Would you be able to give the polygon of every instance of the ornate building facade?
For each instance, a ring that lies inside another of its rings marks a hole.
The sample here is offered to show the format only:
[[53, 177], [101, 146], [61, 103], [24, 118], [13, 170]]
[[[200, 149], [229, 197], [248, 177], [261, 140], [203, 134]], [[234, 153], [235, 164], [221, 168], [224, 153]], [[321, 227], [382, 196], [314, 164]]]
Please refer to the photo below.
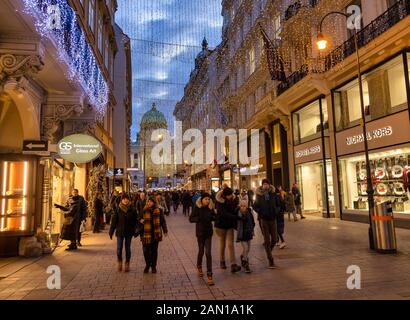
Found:
[[[0, 25], [0, 176], [1, 188], [0, 215], [0, 255], [16, 255], [19, 239], [46, 230], [52, 234], [58, 234], [61, 226], [61, 214], [52, 207], [53, 203], [64, 203], [74, 187], [87, 198], [94, 191], [89, 184], [89, 174], [93, 166], [102, 165], [107, 169], [114, 168], [113, 127], [113, 113], [117, 103], [114, 93], [114, 59], [118, 49], [115, 39], [115, 21], [116, 1], [74, 0], [70, 1], [22, 0], [15, 1], [0, 0]], [[85, 165], [75, 165], [60, 159], [56, 151], [56, 143], [63, 137], [75, 133], [86, 133], [98, 139], [103, 147], [103, 153], [93, 163]], [[23, 141], [33, 141], [32, 146], [40, 142], [49, 146], [41, 152], [28, 154], [23, 149]], [[123, 126], [125, 132], [129, 126]]]
[[[276, 185], [288, 187], [297, 182], [302, 192], [303, 210], [308, 213], [325, 217], [335, 217], [364, 222], [368, 222], [367, 198], [361, 173], [365, 168], [361, 130], [361, 114], [358, 81], [358, 65], [355, 51], [354, 26], [360, 23], [357, 35], [360, 61], [363, 77], [365, 111], [371, 140], [369, 144], [372, 169], [375, 173], [376, 201], [392, 200], [398, 226], [409, 227], [410, 207], [407, 173], [409, 169], [409, 130], [400, 128], [409, 128], [409, 43], [410, 4], [409, 0], [354, 0], [321, 1], [299, 0], [224, 0], [222, 4], [224, 21], [221, 44], [215, 49], [216, 81], [208, 82], [209, 90], [214, 91], [229, 122], [229, 127], [259, 129], [261, 134], [259, 175], [241, 175], [249, 168], [237, 168], [234, 163], [224, 167], [228, 173], [220, 177], [221, 181], [230, 180], [233, 188], [256, 188], [262, 178], [267, 177]], [[322, 18], [334, 11], [341, 12], [324, 19], [322, 32], [327, 40], [327, 50], [319, 51], [317, 45], [319, 26]], [[189, 109], [185, 95], [177, 107], [178, 114], [183, 115], [185, 108]], [[395, 135], [394, 132], [407, 132], [404, 136]], [[266, 41], [262, 35], [261, 27], [266, 35]], [[397, 175], [391, 170], [396, 165]], [[187, 88], [195, 82], [191, 79]], [[193, 108], [202, 108], [198, 103]]]

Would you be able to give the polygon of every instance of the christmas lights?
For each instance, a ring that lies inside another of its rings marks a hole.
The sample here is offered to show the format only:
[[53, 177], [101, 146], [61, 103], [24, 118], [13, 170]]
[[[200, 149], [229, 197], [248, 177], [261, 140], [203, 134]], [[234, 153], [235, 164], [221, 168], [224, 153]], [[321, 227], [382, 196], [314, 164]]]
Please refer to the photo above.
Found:
[[69, 4], [67, 0], [24, 0], [25, 12], [30, 15], [35, 19], [35, 25], [41, 36], [50, 39], [56, 46], [58, 50], [58, 59], [69, 67], [67, 76], [70, 81], [79, 81], [86, 93], [90, 104], [95, 108], [98, 117], [102, 118], [105, 113], [108, 102], [108, 98], [109, 88], [99, 67], [90, 45], [88, 44], [86, 36], [77, 21], [76, 14]]

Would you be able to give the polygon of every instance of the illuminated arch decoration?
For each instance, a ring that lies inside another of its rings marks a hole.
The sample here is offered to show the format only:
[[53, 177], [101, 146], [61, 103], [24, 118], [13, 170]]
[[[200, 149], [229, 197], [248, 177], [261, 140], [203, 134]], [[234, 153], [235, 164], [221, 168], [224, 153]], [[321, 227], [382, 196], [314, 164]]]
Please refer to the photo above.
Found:
[[[88, 43], [86, 37], [77, 20], [76, 14], [69, 4], [67, 0], [24, 0], [25, 12], [34, 17], [37, 30], [42, 37], [47, 37], [57, 46], [58, 52], [58, 59], [68, 66], [68, 72], [67, 76], [70, 81], [79, 81], [86, 93], [90, 104], [95, 108], [98, 117], [102, 117], [105, 113], [108, 102], [109, 88], [98, 65], [92, 49]], [[53, 27], [50, 27], [50, 15], [48, 12], [52, 6], [58, 7], [61, 17]]]

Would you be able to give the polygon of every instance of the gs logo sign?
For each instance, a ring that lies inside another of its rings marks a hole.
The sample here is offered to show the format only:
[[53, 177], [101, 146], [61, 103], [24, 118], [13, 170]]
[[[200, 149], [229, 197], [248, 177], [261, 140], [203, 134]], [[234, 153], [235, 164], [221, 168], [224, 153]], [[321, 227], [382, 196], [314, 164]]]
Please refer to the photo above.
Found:
[[71, 142], [61, 142], [59, 145], [59, 147], [61, 154], [69, 154], [73, 147]]

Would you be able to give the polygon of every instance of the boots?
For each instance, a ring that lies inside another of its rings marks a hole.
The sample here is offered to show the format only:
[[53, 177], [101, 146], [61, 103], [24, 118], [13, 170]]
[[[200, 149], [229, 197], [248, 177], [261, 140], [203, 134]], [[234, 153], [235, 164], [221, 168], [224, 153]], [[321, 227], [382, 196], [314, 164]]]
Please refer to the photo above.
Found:
[[250, 268], [249, 263], [247, 260], [245, 263], [244, 269], [245, 267], [245, 273], [249, 273], [248, 274], [252, 272]]
[[207, 276], [208, 280], [207, 282], [208, 286], [214, 286], [215, 284], [213, 280], [213, 278], [212, 274], [208, 274]]
[[117, 269], [120, 273], [122, 270], [122, 261], [118, 261], [117, 264]]
[[241, 267], [235, 264], [232, 264], [231, 267], [231, 273], [236, 273], [240, 271], [241, 269]]
[[240, 256], [241, 261], [241, 265], [244, 269], [245, 268], [246, 260], [244, 260], [243, 255]]
[[130, 270], [130, 262], [125, 262], [125, 267], [124, 271], [127, 272], [131, 271]]
[[202, 266], [198, 266], [197, 268], [199, 277], [203, 278], [202, 277], [205, 275], [203, 273]]

